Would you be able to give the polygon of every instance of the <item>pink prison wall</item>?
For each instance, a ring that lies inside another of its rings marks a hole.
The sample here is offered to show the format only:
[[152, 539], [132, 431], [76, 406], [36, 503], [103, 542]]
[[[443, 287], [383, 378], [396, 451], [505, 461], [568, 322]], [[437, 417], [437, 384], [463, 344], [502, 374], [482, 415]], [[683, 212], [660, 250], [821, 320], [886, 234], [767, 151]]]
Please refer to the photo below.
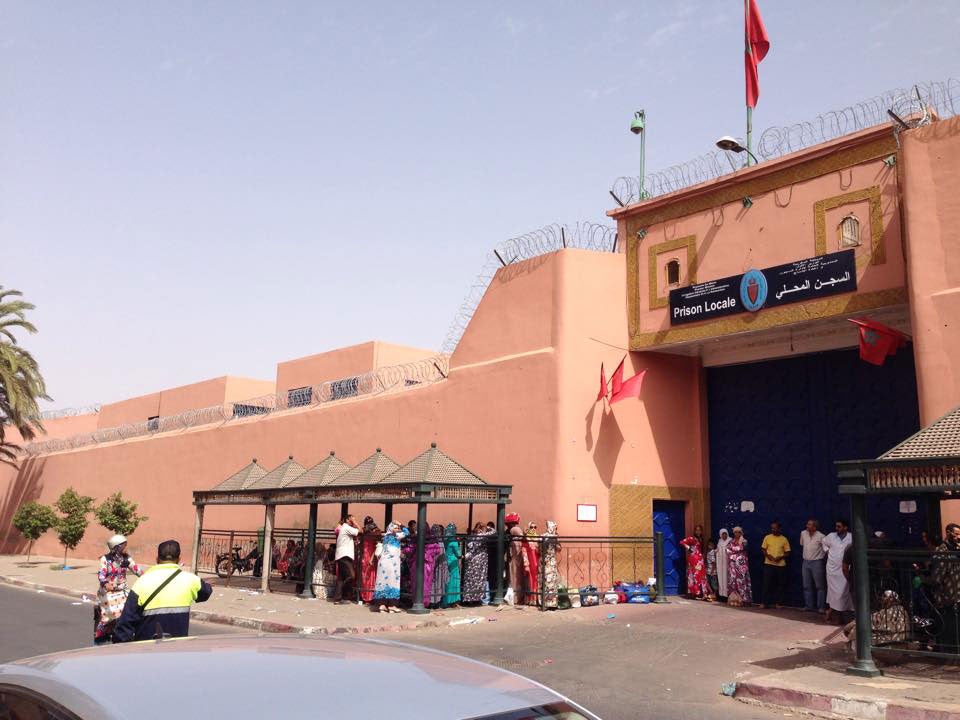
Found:
[[[601, 361], [611, 374], [626, 348], [625, 273], [624, 255], [567, 250], [503, 268], [490, 286], [451, 363], [448, 380], [383, 396], [351, 398], [330, 404], [25, 460], [19, 472], [0, 467], [0, 550], [18, 552], [24, 545], [9, 523], [14, 510], [27, 498], [51, 503], [68, 485], [99, 500], [118, 489], [137, 501], [149, 519], [131, 539], [131, 550], [148, 559], [161, 539], [178, 538], [188, 553], [193, 527], [192, 490], [208, 489], [256, 457], [264, 467], [275, 467], [290, 454], [307, 468], [334, 450], [346, 463], [357, 463], [378, 447], [402, 464], [434, 442], [490, 483], [514, 485], [514, 508], [526, 519], [556, 519], [565, 534], [606, 534], [609, 529], [609, 488], [614, 484], [703, 486], [697, 362], [636, 353], [626, 372], [648, 367], [643, 401], [626, 401], [610, 409], [595, 401]], [[263, 508], [210, 508], [206, 511], [205, 527], [251, 529], [263, 525]], [[100, 555], [107, 532], [92, 524], [76, 555], [89, 558]], [[466, 507], [431, 509], [430, 521], [466, 523]], [[305, 525], [306, 508], [279, 508], [278, 526]], [[578, 502], [598, 505], [597, 523], [575, 522]], [[50, 532], [38, 542], [36, 552], [56, 554], [60, 548]], [[321, 525], [333, 525], [339, 506], [320, 506]], [[353, 512], [382, 518], [382, 508], [355, 506]], [[476, 520], [494, 519], [493, 508], [477, 508]], [[415, 509], [396, 508], [397, 519], [413, 518]], [[336, 378], [310, 377], [310, 384]]]
[[[901, 134], [902, 164], [899, 169], [903, 186], [908, 282], [914, 339], [913, 347], [917, 369], [921, 424], [926, 426], [960, 403], [960, 190], [960, 116]], [[960, 500], [942, 502], [943, 523], [960, 522]]]

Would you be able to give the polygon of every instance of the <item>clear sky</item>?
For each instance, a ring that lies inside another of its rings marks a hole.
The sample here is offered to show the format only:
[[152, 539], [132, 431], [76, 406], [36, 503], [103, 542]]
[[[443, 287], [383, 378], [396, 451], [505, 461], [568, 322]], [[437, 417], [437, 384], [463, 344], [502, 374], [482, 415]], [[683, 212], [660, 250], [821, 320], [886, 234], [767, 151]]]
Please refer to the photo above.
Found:
[[[604, 220], [613, 179], [636, 171], [639, 141], [627, 131], [634, 109], [648, 110], [648, 168], [654, 170], [703, 154], [720, 134], [744, 134], [742, 1], [382, 2], [0, 2], [0, 285], [21, 289], [35, 305], [39, 334], [24, 341], [41, 363], [56, 408], [108, 401], [225, 374], [273, 378], [277, 362], [374, 338], [436, 349], [490, 248], [502, 240], [555, 221]], [[754, 128], [803, 120], [901, 85], [960, 76], [960, 1], [759, 0], [773, 48], [760, 68], [761, 92]]]

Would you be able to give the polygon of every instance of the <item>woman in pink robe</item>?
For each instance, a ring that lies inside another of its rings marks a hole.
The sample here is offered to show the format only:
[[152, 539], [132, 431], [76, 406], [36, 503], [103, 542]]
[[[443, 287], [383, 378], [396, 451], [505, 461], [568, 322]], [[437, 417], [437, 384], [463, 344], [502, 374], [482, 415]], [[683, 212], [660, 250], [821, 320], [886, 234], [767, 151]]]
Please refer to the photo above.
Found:
[[[435, 532], [431, 529], [427, 529], [427, 536], [424, 551], [423, 596], [423, 601], [425, 605], [430, 603], [435, 568], [437, 560], [444, 552], [442, 540], [442, 531], [439, 538], [434, 538]], [[409, 570], [409, 581], [411, 589], [411, 601], [413, 600], [417, 567], [416, 549], [417, 545], [415, 536], [409, 545], [405, 546], [403, 551]]]

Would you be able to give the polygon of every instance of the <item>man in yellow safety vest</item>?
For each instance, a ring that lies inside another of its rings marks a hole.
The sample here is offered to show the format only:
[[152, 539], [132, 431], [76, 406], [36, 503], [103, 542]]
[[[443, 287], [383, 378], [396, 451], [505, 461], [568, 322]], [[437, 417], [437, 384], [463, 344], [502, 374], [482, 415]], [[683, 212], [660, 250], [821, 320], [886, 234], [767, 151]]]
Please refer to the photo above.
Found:
[[212, 595], [212, 586], [192, 573], [183, 571], [179, 566], [181, 552], [179, 543], [172, 539], [159, 544], [157, 562], [138, 579], [129, 593], [121, 616], [113, 633], [113, 643], [166, 637], [182, 637], [188, 635], [190, 608], [193, 603], [206, 601]]

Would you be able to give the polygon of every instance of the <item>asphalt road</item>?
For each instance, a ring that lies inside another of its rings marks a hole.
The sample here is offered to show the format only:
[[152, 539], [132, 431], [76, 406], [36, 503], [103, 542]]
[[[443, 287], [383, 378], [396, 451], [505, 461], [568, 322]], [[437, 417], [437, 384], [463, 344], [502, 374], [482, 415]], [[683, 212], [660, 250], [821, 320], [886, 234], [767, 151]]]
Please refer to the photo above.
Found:
[[757, 645], [735, 647], [723, 636], [704, 632], [699, 628], [683, 628], [671, 622], [656, 625], [628, 623], [627, 608], [616, 608], [616, 622], [544, 624], [536, 621], [522, 625], [491, 623], [465, 628], [454, 627], [419, 630], [396, 639], [466, 656], [513, 671], [547, 685], [608, 720], [656, 719], [661, 720], [772, 720], [783, 716], [784, 712], [746, 704], [720, 695], [720, 685], [734, 680], [757, 649]]
[[[605, 720], [635, 720], [642, 717], [663, 720], [773, 720], [784, 713], [740, 703], [719, 694], [720, 684], [731, 681], [755, 647], [735, 647], [720, 635], [705, 634], [694, 628], [683, 629], [670, 622], [653, 627], [634, 624], [571, 622], [544, 624], [532, 616], [529, 623], [486, 623], [476, 626], [419, 630], [388, 636], [393, 640], [432, 647], [487, 662], [542, 682], [599, 714]], [[0, 585], [0, 662], [90, 645], [92, 641], [92, 606], [54, 595]], [[192, 621], [191, 634], [211, 634], [249, 631]]]
[[[93, 604], [73, 604], [79, 601], [56, 595], [43, 593], [32, 590], [0, 585], [0, 663], [41, 654], [90, 646], [93, 638]], [[190, 622], [191, 634], [199, 635], [239, 631], [229, 627], [204, 623]]]

